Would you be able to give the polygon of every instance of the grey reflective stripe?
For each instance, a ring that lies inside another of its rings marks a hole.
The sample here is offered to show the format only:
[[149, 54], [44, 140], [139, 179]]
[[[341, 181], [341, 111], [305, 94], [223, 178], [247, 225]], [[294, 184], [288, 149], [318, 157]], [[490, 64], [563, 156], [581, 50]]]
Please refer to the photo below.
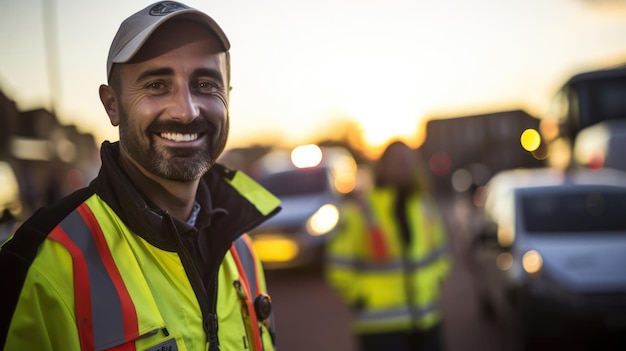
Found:
[[329, 257], [326, 262], [330, 265], [334, 265], [337, 268], [355, 269], [363, 273], [391, 273], [403, 270], [403, 261], [399, 259], [391, 261], [377, 262], [373, 262], [365, 260], [334, 257]]
[[325, 262], [329, 265], [333, 265], [338, 267], [339, 268], [353, 268], [356, 264], [356, 260], [351, 258], [339, 257], [328, 257]]
[[[335, 266], [337, 268], [348, 268], [357, 269], [364, 272], [391, 272], [403, 269], [403, 261], [398, 259], [393, 261], [375, 262], [343, 257], [332, 256], [326, 259], [327, 264]], [[407, 265], [407, 269], [421, 269], [432, 264], [448, 252], [447, 248], [441, 248], [433, 252], [425, 258], [417, 261], [409, 261]]]
[[[235, 249], [245, 273], [249, 284], [250, 285], [251, 299], [254, 303], [256, 296], [261, 293], [256, 290], [257, 286], [257, 274], [255, 261], [251, 249], [246, 241], [242, 236], [234, 242]], [[269, 317], [269, 331], [272, 340], [272, 344], [275, 344], [275, 339], [274, 335], [275, 331], [274, 319], [274, 315], [272, 312]]]
[[118, 292], [110, 276], [107, 271], [98, 251], [96, 243], [89, 228], [78, 211], [74, 210], [59, 225], [70, 239], [83, 253], [89, 274], [89, 282], [74, 282], [74, 284], [89, 284], [90, 290], [94, 343], [96, 350], [103, 350], [125, 342], [123, 312]]
[[430, 255], [425, 258], [418, 261], [410, 261], [408, 265], [410, 269], [420, 269], [432, 264], [444, 255], [448, 253], [448, 250], [445, 248], [441, 248], [437, 250], [430, 253]]
[[372, 311], [370, 310], [364, 311], [358, 316], [358, 320], [364, 322], [381, 321], [391, 319], [410, 318], [410, 309], [406, 308], [393, 309], [389, 309], [380, 311]]
[[418, 319], [423, 318], [428, 315], [439, 311], [437, 302], [421, 308], [412, 307], [410, 309], [406, 307], [402, 308], [373, 311], [370, 310], [364, 311], [358, 316], [358, 321], [368, 323], [375, 322], [380, 322], [405, 318], [411, 318], [411, 316]]
[[413, 308], [411, 309], [411, 313], [417, 318], [422, 318], [428, 315], [429, 314], [439, 312], [439, 304], [436, 302], [434, 302], [429, 305], [418, 308]]
[[255, 268], [255, 262], [249, 247], [246, 241], [241, 237], [234, 242], [236, 250], [244, 270], [246, 274], [247, 279], [250, 286], [251, 298], [253, 302], [259, 292], [257, 292], [257, 276]]
[[356, 268], [365, 273], [392, 273], [398, 271], [402, 271], [404, 266], [403, 261], [401, 260], [395, 260], [391, 261], [380, 262], [362, 261], [358, 261]]

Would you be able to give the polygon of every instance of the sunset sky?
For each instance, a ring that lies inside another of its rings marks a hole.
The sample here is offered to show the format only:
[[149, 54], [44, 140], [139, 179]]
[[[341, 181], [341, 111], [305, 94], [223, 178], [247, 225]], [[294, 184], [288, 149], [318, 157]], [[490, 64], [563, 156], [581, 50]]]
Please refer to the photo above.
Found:
[[[244, 146], [252, 142], [303, 142], [331, 130], [344, 118], [360, 123], [368, 143], [375, 147], [395, 136], [415, 141], [415, 134], [423, 121], [432, 117], [452, 117], [521, 107], [536, 116], [545, 113], [551, 97], [566, 79], [578, 72], [626, 62], [626, 5], [620, 0], [451, 0], [445, 1], [423, 0], [334, 0], [300, 1], [188, 0], [186, 4], [208, 12], [224, 29], [232, 43], [231, 146]], [[6, 2], [0, 14], [0, 89], [22, 109], [54, 106], [61, 123], [77, 125], [81, 131], [95, 134], [98, 141], [117, 140], [117, 130], [111, 126], [98, 98], [98, 86], [106, 81], [106, 58], [110, 43], [121, 20], [152, 2], [133, 0], [86, 1], [82, 0], [45, 0], [23, 0]], [[52, 21], [45, 25], [44, 12]]]

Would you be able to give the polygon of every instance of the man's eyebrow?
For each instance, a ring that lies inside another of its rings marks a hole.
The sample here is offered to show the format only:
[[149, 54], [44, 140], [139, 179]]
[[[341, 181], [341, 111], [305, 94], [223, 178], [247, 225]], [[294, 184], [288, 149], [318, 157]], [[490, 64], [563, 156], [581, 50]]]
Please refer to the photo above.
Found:
[[162, 76], [170, 76], [174, 74], [174, 71], [170, 68], [158, 68], [156, 69], [148, 70], [139, 75], [137, 79], [138, 82], [151, 77]]
[[216, 79], [222, 82], [224, 78], [221, 70], [208, 68], [199, 68], [194, 71], [193, 75], [196, 77], [210, 77]]
[[[160, 68], [148, 70], [141, 73], [137, 79], [138, 82], [152, 77], [163, 76], [174, 76], [174, 70], [170, 68], [164, 67], [166, 68]], [[224, 77], [221, 70], [217, 69], [205, 68], [198, 68], [192, 73], [196, 77], [203, 77], [201, 76], [210, 77], [222, 81], [223, 81]]]

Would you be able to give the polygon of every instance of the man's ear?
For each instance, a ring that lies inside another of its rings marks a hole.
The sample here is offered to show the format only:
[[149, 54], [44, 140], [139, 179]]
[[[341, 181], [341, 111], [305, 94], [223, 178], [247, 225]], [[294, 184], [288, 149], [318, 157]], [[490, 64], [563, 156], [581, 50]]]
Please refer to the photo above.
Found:
[[99, 88], [100, 99], [103, 105], [105, 110], [109, 117], [110, 121], [113, 126], [118, 126], [120, 122], [120, 112], [118, 109], [117, 95], [111, 86], [106, 85], [102, 84]]

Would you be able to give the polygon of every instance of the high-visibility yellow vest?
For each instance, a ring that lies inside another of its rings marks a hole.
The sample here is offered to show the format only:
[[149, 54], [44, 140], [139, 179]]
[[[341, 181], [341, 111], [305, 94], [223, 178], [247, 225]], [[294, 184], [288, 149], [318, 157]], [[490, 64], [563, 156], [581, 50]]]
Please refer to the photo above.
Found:
[[[199, 305], [178, 253], [158, 249], [130, 231], [107, 204], [97, 195], [92, 195], [56, 226], [38, 248], [37, 259], [30, 265], [24, 285], [34, 288], [23, 290], [10, 322], [10, 332], [7, 336], [4, 350], [190, 350], [206, 351], [208, 346]], [[250, 249], [247, 237], [243, 236], [235, 242], [219, 268], [217, 308], [220, 350], [274, 350], [272, 338], [273, 330], [271, 318], [257, 319], [254, 307], [255, 296], [266, 293], [265, 281], [260, 263]], [[43, 339], [32, 335], [47, 335]]]
[[327, 241], [325, 273], [328, 283], [346, 303], [354, 308], [354, 329], [357, 334], [432, 328], [441, 321], [440, 299], [442, 283], [450, 270], [450, 261], [447, 249], [444, 226], [436, 204], [432, 201], [414, 194], [409, 196], [406, 205], [406, 212], [411, 238], [409, 246], [404, 243], [395, 214], [396, 192], [390, 188], [375, 188], [365, 194], [361, 200], [348, 202], [342, 208], [340, 229]]

